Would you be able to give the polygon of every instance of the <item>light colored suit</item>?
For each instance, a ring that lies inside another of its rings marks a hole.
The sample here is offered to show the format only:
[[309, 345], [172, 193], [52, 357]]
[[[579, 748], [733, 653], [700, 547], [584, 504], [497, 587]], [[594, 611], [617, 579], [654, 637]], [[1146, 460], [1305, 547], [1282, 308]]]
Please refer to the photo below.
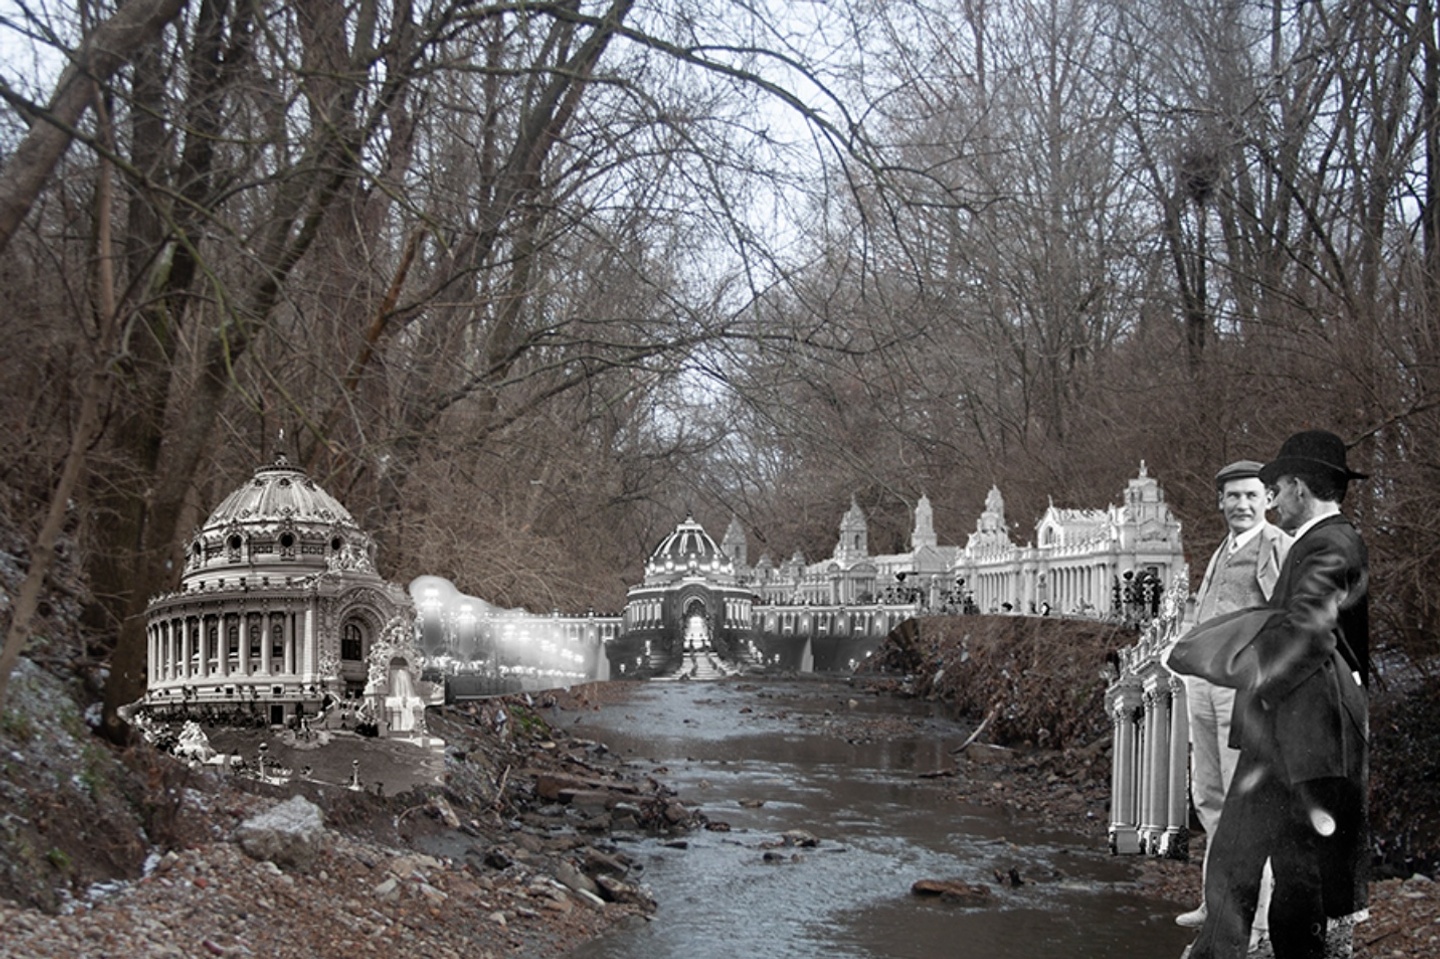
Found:
[[[1228, 745], [1235, 692], [1193, 675], [1185, 679], [1192, 750], [1192, 797], [1202, 825], [1208, 836], [1213, 836], [1240, 751]], [[1292, 540], [1287, 534], [1268, 522], [1263, 522], [1255, 538], [1257, 549], [1252, 596], [1229, 602], [1213, 600], [1223, 563], [1230, 551], [1233, 534], [1228, 535], [1211, 557], [1197, 597], [1196, 609], [1205, 621], [1249, 607], [1269, 603]]]
[[[1236, 691], [1192, 675], [1184, 677], [1191, 744], [1191, 796], [1207, 839], [1213, 839], [1241, 751], [1228, 745]], [[1268, 603], [1277, 584], [1283, 563], [1292, 541], [1288, 534], [1264, 520], [1243, 551], [1254, 558], [1253, 579], [1244, 583], [1222, 582], [1235, 533], [1229, 534], [1212, 555], [1197, 596], [1196, 611], [1203, 618], [1200, 625], [1239, 610]], [[1265, 884], [1255, 922], [1256, 930], [1267, 929], [1267, 910], [1270, 886]], [[1207, 841], [1205, 863], [1207, 867], [1213, 844]]]
[[[1262, 521], [1259, 533], [1255, 534], [1259, 542], [1259, 560], [1256, 571], [1256, 582], [1267, 602], [1273, 594], [1284, 560], [1293, 541], [1289, 535], [1267, 521]], [[1228, 551], [1234, 534], [1230, 533], [1212, 555], [1197, 595], [1197, 611], [1202, 608], [1207, 591], [1213, 583], [1218, 565]], [[1225, 609], [1217, 611], [1214, 615], [1221, 615], [1236, 610]]]

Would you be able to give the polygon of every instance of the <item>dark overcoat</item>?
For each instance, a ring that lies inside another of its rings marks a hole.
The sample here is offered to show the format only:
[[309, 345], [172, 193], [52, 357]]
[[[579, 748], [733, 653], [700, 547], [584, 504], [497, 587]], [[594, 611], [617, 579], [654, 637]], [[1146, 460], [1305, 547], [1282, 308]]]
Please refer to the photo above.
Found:
[[1337, 514], [1319, 522], [1294, 543], [1283, 565], [1269, 606], [1276, 611], [1256, 634], [1244, 655], [1253, 671], [1254, 683], [1238, 692], [1230, 746], [1255, 751], [1292, 784], [1328, 777], [1363, 778], [1368, 757], [1368, 710], [1364, 688], [1369, 676], [1368, 553], [1358, 533], [1346, 518]]
[[1318, 848], [1327, 917], [1352, 915], [1367, 904], [1369, 847], [1367, 823], [1368, 725], [1366, 686], [1369, 677], [1368, 558], [1364, 542], [1348, 520], [1338, 514], [1320, 521], [1292, 545], [1270, 603], [1273, 611], [1242, 655], [1254, 678], [1249, 686], [1237, 692], [1230, 742], [1289, 785], [1301, 808], [1309, 788], [1332, 799], [1337, 828]]

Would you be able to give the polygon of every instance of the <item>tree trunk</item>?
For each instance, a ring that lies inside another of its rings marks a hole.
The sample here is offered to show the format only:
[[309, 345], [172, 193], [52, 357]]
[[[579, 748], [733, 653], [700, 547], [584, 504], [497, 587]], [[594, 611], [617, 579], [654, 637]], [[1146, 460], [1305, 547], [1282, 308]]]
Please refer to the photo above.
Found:
[[94, 84], [103, 83], [136, 52], [159, 37], [167, 24], [179, 14], [186, 0], [129, 0], [110, 18], [101, 24], [83, 41], [69, 67], [62, 73], [46, 111], [38, 111], [30, 130], [0, 174], [0, 252], [4, 251], [69, 145], [75, 128], [91, 102]]
[[96, 298], [100, 306], [99, 327], [90, 373], [81, 392], [81, 404], [58, 482], [52, 490], [44, 522], [32, 545], [30, 563], [16, 596], [12, 616], [0, 654], [0, 708], [4, 705], [10, 675], [28, 640], [44, 584], [55, 561], [57, 543], [66, 521], [69, 505], [85, 473], [89, 452], [102, 427], [102, 413], [111, 377], [109, 364], [118, 343], [118, 322], [113, 285], [110, 207], [113, 195], [110, 164], [103, 160], [98, 175], [95, 204], [96, 210], [97, 257], [99, 264]]

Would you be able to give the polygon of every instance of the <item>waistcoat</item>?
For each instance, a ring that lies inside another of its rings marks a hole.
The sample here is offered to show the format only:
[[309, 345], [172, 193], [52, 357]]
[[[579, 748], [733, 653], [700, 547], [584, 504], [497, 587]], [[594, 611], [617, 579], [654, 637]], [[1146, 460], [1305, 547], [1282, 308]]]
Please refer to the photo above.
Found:
[[1244, 546], [1233, 553], [1229, 551], [1228, 539], [1222, 544], [1209, 580], [1203, 584], [1196, 615], [1197, 622], [1203, 622], [1216, 616], [1251, 607], [1265, 605], [1268, 601], [1257, 580], [1257, 569], [1263, 537], [1256, 535]]

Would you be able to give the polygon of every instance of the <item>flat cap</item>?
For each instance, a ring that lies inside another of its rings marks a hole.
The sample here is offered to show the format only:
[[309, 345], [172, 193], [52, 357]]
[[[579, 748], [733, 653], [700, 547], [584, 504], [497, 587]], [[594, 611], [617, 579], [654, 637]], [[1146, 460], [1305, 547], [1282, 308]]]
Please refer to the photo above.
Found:
[[1215, 485], [1217, 490], [1223, 490], [1226, 483], [1232, 480], [1254, 478], [1259, 478], [1264, 464], [1251, 460], [1239, 460], [1224, 467], [1215, 475]]

